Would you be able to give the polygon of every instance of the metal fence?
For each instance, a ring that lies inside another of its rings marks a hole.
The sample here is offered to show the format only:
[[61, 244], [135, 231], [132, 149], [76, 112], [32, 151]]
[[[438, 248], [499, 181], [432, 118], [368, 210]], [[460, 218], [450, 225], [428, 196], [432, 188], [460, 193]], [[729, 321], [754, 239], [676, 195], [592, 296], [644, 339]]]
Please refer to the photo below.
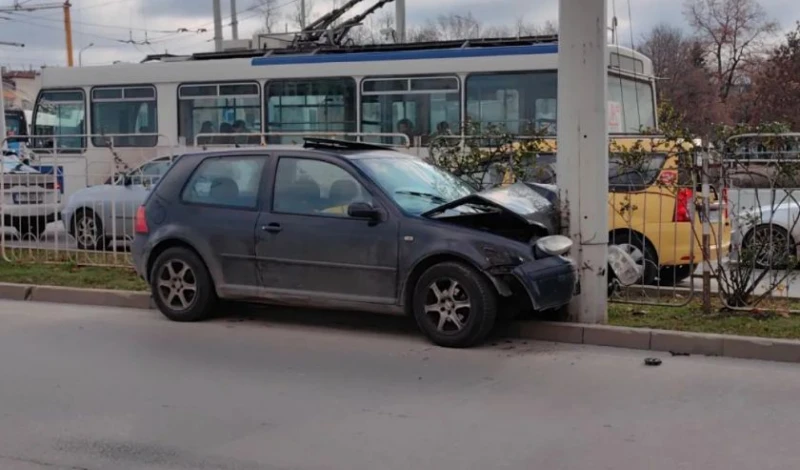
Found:
[[[71, 135], [35, 136], [35, 143], [52, 142], [45, 148], [36, 148], [32, 151], [22, 146], [16, 155], [6, 155], [0, 163], [0, 212], [2, 216], [0, 223], [0, 250], [5, 261], [68, 262], [83, 265], [129, 267], [131, 262], [128, 247], [133, 237], [133, 221], [137, 209], [172, 158], [184, 150], [170, 142], [167, 136], [156, 134], [137, 134], [136, 138], [147, 137], [160, 144], [145, 148], [116, 147], [115, 142], [124, 136], [83, 134]], [[94, 147], [88, 148], [87, 142], [92, 142]]]
[[[800, 180], [800, 158], [798, 148], [781, 144], [780, 150], [757, 147], [746, 150], [686, 151], [651, 144], [632, 151], [612, 147], [609, 176], [608, 193], [609, 243], [618, 246], [639, 265], [641, 276], [636, 282], [623, 285], [617, 281], [611, 300], [619, 303], [678, 306], [700, 301], [729, 310], [776, 309], [790, 313], [800, 310], [800, 284], [795, 283], [800, 237]], [[128, 148], [115, 146], [116, 135], [88, 135], [34, 137], [53, 140], [53, 147], [29, 153], [23, 147], [21, 157], [5, 156], [0, 164], [0, 234], [0, 250], [5, 261], [71, 262], [82, 265], [130, 267], [129, 249], [136, 210], [173, 158], [186, 150], [162, 135], [152, 135], [161, 145], [148, 148]], [[457, 165], [471, 158], [469, 139], [487, 139], [483, 136], [442, 136], [432, 139], [426, 155], [483, 187], [520, 180], [556, 184], [554, 147], [539, 137], [516, 137], [514, 142], [498, 141], [494, 153], [488, 145], [472, 145], [491, 157], [487, 165], [471, 162], [472, 174]], [[282, 143], [305, 137], [342, 138], [380, 143], [390, 138], [397, 148], [408, 149], [412, 143], [405, 134], [335, 133], [275, 133], [236, 135], [249, 139], [246, 144], [211, 142], [224, 134], [197, 135], [195, 141], [199, 150], [235, 146], [272, 145], [276, 138]], [[57, 143], [64, 139], [103, 140], [106, 146], [82, 153], [61, 148]], [[452, 152], [459, 157], [442, 163], [442, 152]]]

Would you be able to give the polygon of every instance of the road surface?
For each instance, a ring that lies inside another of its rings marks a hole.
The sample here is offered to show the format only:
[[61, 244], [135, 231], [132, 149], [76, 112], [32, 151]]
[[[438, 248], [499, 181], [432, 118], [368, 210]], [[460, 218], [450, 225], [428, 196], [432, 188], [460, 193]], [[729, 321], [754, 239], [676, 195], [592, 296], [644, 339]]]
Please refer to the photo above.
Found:
[[[677, 469], [762, 470], [796, 468], [800, 413], [800, 375], [794, 365], [715, 358], [663, 356], [661, 367], [644, 367], [645, 352], [500, 339], [474, 350], [446, 350], [431, 346], [410, 329], [405, 319], [357, 315], [336, 316], [326, 322], [300, 312], [266, 312], [242, 314], [203, 324], [171, 324], [152, 311], [0, 302], [0, 468], [7, 470], [145, 469], [330, 469], [371, 470], [560, 469], [673, 470]], [[353, 326], [361, 318], [367, 326]]]

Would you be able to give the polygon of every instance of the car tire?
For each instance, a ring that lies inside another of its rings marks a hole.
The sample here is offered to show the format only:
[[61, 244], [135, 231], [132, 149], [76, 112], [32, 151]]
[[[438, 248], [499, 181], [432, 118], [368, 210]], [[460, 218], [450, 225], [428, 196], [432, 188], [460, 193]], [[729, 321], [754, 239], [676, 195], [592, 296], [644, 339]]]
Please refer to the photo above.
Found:
[[676, 286], [691, 276], [697, 266], [692, 264], [688, 265], [666, 266], [660, 269], [658, 284], [661, 286]]
[[99, 216], [90, 209], [82, 209], [76, 212], [71, 225], [72, 230], [70, 232], [76, 241], [77, 248], [81, 250], [89, 250], [93, 251], [105, 248], [106, 244], [103, 223]]
[[444, 262], [430, 267], [421, 275], [414, 289], [412, 304], [414, 317], [420, 330], [434, 343], [442, 347], [461, 348], [473, 346], [484, 340], [496, 323], [498, 301], [495, 289], [484, 276], [472, 268], [461, 263], [453, 262]]
[[[761, 237], [767, 245], [783, 245], [782, 249], [788, 250], [789, 256], [796, 257], [797, 243], [785, 228], [774, 225], [761, 225], [749, 231], [745, 236], [742, 243], [742, 247], [743, 251], [751, 248], [754, 243], [756, 243], [757, 237]], [[756, 268], [767, 270], [777, 268], [787, 268], [789, 263], [778, 263], [774, 267], [772, 261], [766, 261], [760, 258], [754, 260]]]
[[182, 247], [168, 248], [156, 258], [149, 277], [152, 296], [161, 313], [170, 320], [178, 322], [195, 322], [205, 320], [211, 317], [218, 303], [214, 284], [204, 263], [193, 251]]
[[638, 283], [648, 285], [654, 285], [658, 276], [659, 270], [657, 259], [657, 254], [650, 244], [639, 234], [628, 230], [611, 233], [609, 242], [610, 244], [619, 246], [634, 257], [638, 264], [642, 264], [644, 268], [642, 277]]
[[30, 239], [32, 238], [37, 241], [41, 239], [41, 237], [46, 230], [47, 224], [47, 217], [19, 217], [12, 220], [11, 225], [17, 230], [20, 240]]

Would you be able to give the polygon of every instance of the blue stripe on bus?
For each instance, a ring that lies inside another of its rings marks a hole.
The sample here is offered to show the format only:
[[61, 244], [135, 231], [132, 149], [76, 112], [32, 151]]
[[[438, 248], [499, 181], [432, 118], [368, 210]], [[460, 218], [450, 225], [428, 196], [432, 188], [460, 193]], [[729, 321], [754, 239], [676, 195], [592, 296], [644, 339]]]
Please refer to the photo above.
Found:
[[487, 57], [498, 56], [535, 55], [557, 53], [558, 44], [542, 44], [538, 45], [492, 47], [480, 48], [462, 48], [403, 51], [371, 52], [311, 55], [278, 56], [254, 58], [251, 62], [251, 66], [316, 64], [321, 63], [360, 62], [411, 60]]

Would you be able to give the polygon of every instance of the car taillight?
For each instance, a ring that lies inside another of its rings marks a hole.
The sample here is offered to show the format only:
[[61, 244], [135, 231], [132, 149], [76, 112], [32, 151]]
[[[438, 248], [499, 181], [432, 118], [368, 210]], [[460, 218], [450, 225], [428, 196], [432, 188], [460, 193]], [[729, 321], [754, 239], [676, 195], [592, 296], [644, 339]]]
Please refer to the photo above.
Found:
[[685, 188], [678, 191], [676, 199], [676, 208], [674, 218], [674, 222], [691, 222], [691, 204], [693, 203], [694, 195], [694, 190]]
[[135, 224], [134, 228], [136, 234], [148, 234], [149, 230], [147, 225], [145, 209], [144, 206], [139, 206], [136, 213], [135, 220]]

